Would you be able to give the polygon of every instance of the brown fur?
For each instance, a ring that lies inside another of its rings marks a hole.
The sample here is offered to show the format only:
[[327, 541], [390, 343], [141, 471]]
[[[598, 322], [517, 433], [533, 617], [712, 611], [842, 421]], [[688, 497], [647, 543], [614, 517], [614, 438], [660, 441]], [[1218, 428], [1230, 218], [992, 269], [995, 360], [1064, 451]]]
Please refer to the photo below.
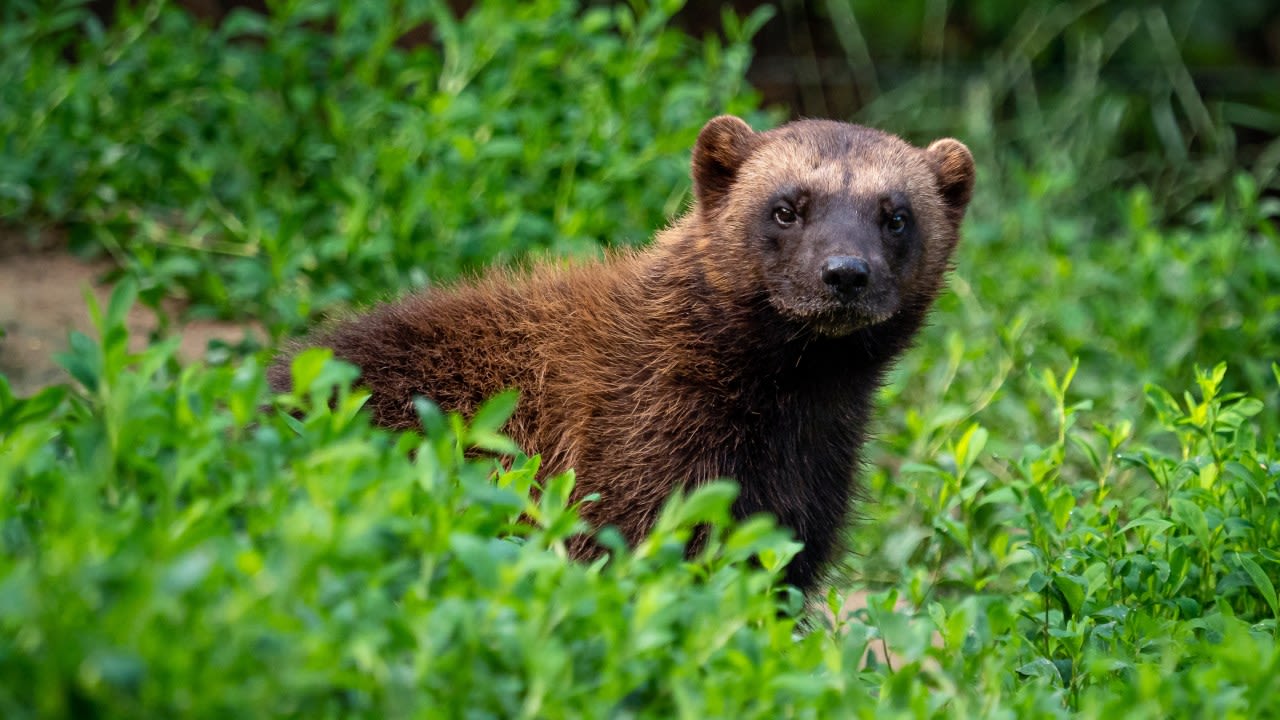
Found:
[[[737, 118], [719, 117], [706, 124], [692, 153], [696, 205], [645, 250], [615, 255], [604, 262], [566, 268], [540, 267], [527, 274], [494, 274], [476, 283], [420, 293], [374, 309], [311, 339], [361, 368], [375, 422], [396, 429], [417, 428], [413, 397], [426, 395], [445, 409], [471, 413], [486, 396], [514, 385], [523, 395], [506, 431], [529, 453], [541, 453], [546, 471], [577, 470], [576, 498], [597, 492], [600, 500], [584, 505], [583, 517], [595, 526], [615, 525], [631, 543], [643, 538], [672, 489], [730, 476], [742, 485], [736, 515], [771, 512], [806, 545], [787, 573], [800, 589], [811, 590], [834, 555], [854, 497], [854, 475], [876, 391], [889, 364], [907, 348], [944, 282], [973, 183], [973, 159], [962, 143], [945, 138], [922, 150], [877, 130], [829, 121], [801, 121], [758, 134]], [[866, 259], [871, 279], [854, 298], [839, 297], [822, 279], [822, 263], [835, 254]], [[911, 237], [893, 237], [885, 227], [898, 207], [909, 209]], [[794, 205], [800, 220], [786, 228], [772, 213], [779, 203]], [[272, 367], [272, 383], [280, 390], [288, 385], [287, 363]], [[580, 557], [593, 552], [586, 541], [574, 549]]]

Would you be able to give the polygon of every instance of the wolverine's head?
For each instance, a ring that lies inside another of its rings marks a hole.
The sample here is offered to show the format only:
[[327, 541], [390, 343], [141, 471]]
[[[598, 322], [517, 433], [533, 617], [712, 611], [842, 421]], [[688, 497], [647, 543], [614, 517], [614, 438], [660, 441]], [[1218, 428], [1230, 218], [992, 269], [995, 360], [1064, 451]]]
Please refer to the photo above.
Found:
[[879, 130], [834, 121], [802, 120], [759, 134], [737, 117], [723, 116], [711, 120], [701, 131], [693, 152], [693, 177], [697, 207], [715, 253], [746, 254], [771, 304], [786, 316], [822, 334], [837, 336], [889, 319], [908, 302], [932, 298], [940, 286], [958, 238], [958, 228], [970, 198], [974, 179], [973, 157], [963, 143], [947, 137], [921, 149]]

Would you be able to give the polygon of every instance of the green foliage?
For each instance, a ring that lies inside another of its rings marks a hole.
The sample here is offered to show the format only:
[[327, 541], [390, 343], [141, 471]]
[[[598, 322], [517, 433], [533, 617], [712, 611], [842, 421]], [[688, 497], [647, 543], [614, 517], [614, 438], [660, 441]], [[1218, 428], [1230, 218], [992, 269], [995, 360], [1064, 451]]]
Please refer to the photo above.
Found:
[[[276, 4], [270, 17], [238, 11], [214, 29], [162, 1], [127, 6], [107, 30], [75, 3], [22, 10], [0, 30], [0, 76], [23, 79], [0, 89], [0, 219], [68, 225], [86, 244], [101, 245], [140, 280], [149, 299], [179, 288], [211, 312], [257, 318], [273, 329], [293, 328], [334, 302], [378, 298], [387, 291], [548, 250], [557, 254], [593, 252], [602, 244], [641, 242], [680, 209], [688, 190], [687, 152], [703, 121], [717, 112], [751, 113], [756, 101], [742, 79], [749, 56], [747, 41], [769, 14], [726, 18], [727, 43], [713, 36], [698, 42], [665, 26], [679, 2], [582, 9], [573, 1], [481, 2], [461, 19], [443, 2], [356, 3], [326, 0]], [[398, 38], [429, 23], [433, 42], [405, 47]]]
[[[951, 633], [983, 661], [1005, 652], [1004, 667], [1027, 682], [1040, 682], [1067, 707], [1087, 716], [1254, 716], [1262, 707], [1275, 711], [1276, 671], [1280, 664], [1276, 586], [1280, 579], [1280, 435], [1260, 435], [1253, 420], [1267, 409], [1255, 398], [1221, 391], [1227, 367], [1196, 372], [1197, 396], [1188, 391], [1180, 399], [1155, 385], [1146, 387], [1147, 402], [1163, 432], [1146, 439], [1134, 437], [1128, 420], [1081, 429], [1090, 404], [1068, 401], [1076, 365], [1061, 377], [1045, 371], [1041, 385], [1058, 428], [1055, 436], [1006, 458], [985, 450], [989, 431], [977, 422], [948, 434], [935, 462], [902, 465], [899, 481], [880, 471], [872, 476], [872, 491], [882, 504], [856, 531], [855, 547], [871, 548], [860, 569], [903, 589], [906, 606], [928, 614], [945, 642]], [[948, 627], [957, 607], [971, 615]], [[943, 656], [922, 651], [955, 672]], [[998, 617], [1002, 631], [990, 631]], [[1280, 366], [1272, 365], [1279, 384]]]
[[[986, 52], [987, 61], [962, 76], [936, 51], [921, 71], [876, 97], [859, 119], [923, 142], [948, 134], [964, 139], [976, 155], [978, 178], [953, 283], [921, 345], [935, 350], [910, 354], [897, 373], [913, 381], [887, 404], [951, 425], [980, 410], [994, 424], [1013, 431], [999, 450], [1008, 453], [1035, 437], [1018, 429], [1048, 431], [1034, 374], [1017, 371], [1026, 367], [1065, 367], [1080, 358], [1076, 389], [1108, 415], [1140, 404], [1145, 382], [1178, 387], [1193, 382], [1192, 367], [1230, 363], [1232, 388], [1280, 404], [1269, 368], [1280, 352], [1280, 229], [1280, 139], [1273, 138], [1245, 166], [1233, 130], [1222, 120], [1227, 104], [1212, 104], [1198, 92], [1168, 27], [1185, 28], [1198, 11], [1195, 4], [1173, 3], [1164, 8], [1085, 2], [1029, 4], [1018, 13], [999, 2], [937, 18], [935, 3], [907, 30], [884, 25], [905, 22], [911, 13], [893, 17], [853, 4], [886, 53], [904, 34], [920, 36], [921, 53], [955, 38], [934, 36], [946, 19], [970, 30], [1008, 28]], [[1137, 94], [1115, 85], [1131, 62], [1154, 63]], [[1154, 141], [1134, 137], [1134, 127], [1159, 129]], [[1263, 417], [1265, 428], [1280, 432], [1280, 417]]]
[[[1197, 374], [1198, 396], [1147, 388], [1150, 405], [1175, 442], [1138, 445], [1127, 422], [1097, 430], [1109, 443], [1095, 447], [1077, 428], [1083, 407], [1067, 400], [1073, 374], [1042, 376], [1060, 427], [1054, 439], [1005, 460], [987, 454], [989, 431], [975, 424], [948, 440], [936, 463], [902, 467], [908, 487], [874, 476], [888, 513], [861, 527], [880, 538], [867, 562], [911, 568], [902, 582], [852, 613], [837, 589], [799, 625], [794, 596], [777, 585], [779, 571], [798, 547], [766, 518], [729, 522], [735, 486], [717, 482], [668, 502], [651, 536], [632, 551], [608, 532], [609, 558], [588, 564], [568, 562], [565, 541], [584, 527], [568, 500], [572, 474], [537, 480], [537, 458], [493, 459], [513, 447], [498, 431], [514, 407], [514, 395], [494, 397], [468, 422], [421, 402], [422, 433], [393, 435], [369, 427], [351, 368], [314, 349], [293, 361], [294, 393], [272, 398], [258, 364], [181, 367], [171, 341], [130, 354], [121, 320], [136, 291], [125, 281], [104, 310], [92, 306], [101, 341], [78, 335], [60, 360], [81, 388], [52, 387], [23, 400], [0, 381], [0, 706], [5, 717], [290, 714], [384, 717], [426, 713], [483, 717], [830, 717], [1038, 715], [1104, 717], [1135, 707], [1150, 715], [1252, 716], [1275, 708], [1280, 529], [1280, 447], [1258, 436], [1252, 419], [1265, 409], [1258, 400], [1220, 390], [1227, 368]], [[684, 546], [698, 526], [711, 529], [704, 549], [686, 560]]]
[[[512, 397], [496, 398], [470, 421], [423, 406], [423, 436], [372, 431], [359, 409], [364, 397], [348, 388], [355, 373], [319, 351], [301, 354], [293, 364], [297, 393], [271, 399], [259, 366], [179, 368], [171, 344], [157, 344], [131, 356], [115, 310], [128, 305], [127, 283], [117, 293], [101, 323], [102, 342], [76, 341], [62, 361], [84, 387], [77, 393], [56, 386], [28, 399], [15, 399], [0, 379], [0, 678], [0, 713], [9, 718], [87, 714], [124, 717], [219, 714], [394, 715], [467, 708], [472, 716], [568, 717], [628, 710], [663, 716], [750, 715], [798, 701], [801, 691], [780, 680], [786, 673], [822, 672], [821, 639], [793, 642], [794, 621], [779, 615], [772, 594], [777, 570], [795, 548], [765, 519], [730, 528], [726, 521], [734, 487], [718, 483], [668, 504], [654, 534], [636, 550], [590, 566], [566, 561], [564, 540], [583, 527], [567, 500], [571, 474], [534, 482], [538, 461], [520, 456], [508, 466], [463, 452], [471, 447], [507, 449], [498, 431], [514, 406]], [[691, 562], [681, 562], [683, 544], [700, 522], [716, 528], [706, 548]], [[760, 570], [745, 560], [766, 552], [777, 559]], [[710, 677], [733, 692], [706, 694]], [[299, 414], [260, 412], [270, 402]]]
[[[394, 435], [368, 427], [353, 369], [316, 350], [295, 359], [293, 394], [272, 397], [254, 356], [183, 366], [171, 340], [131, 352], [123, 321], [131, 303], [186, 294], [200, 312], [259, 319], [278, 335], [330, 308], [540, 253], [572, 255], [643, 240], [686, 202], [688, 149], [701, 122], [723, 110], [770, 122], [743, 83], [749, 39], [768, 15], [725, 16], [725, 39], [694, 40], [666, 26], [679, 2], [582, 8], [571, 2], [482, 2], [460, 19], [434, 1], [366, 4], [273, 2], [270, 16], [239, 13], [215, 29], [161, 2], [136, 4], [104, 29], [76, 3], [17, 3], [0, 10], [0, 74], [22, 80], [0, 84], [0, 215], [11, 225], [68, 227], [81, 249], [110, 251], [125, 275], [105, 308], [89, 300], [98, 338], [74, 333], [59, 360], [74, 383], [18, 398], [0, 375], [0, 715], [131, 717], [260, 715], [534, 717], [1254, 717], [1280, 713], [1280, 295], [1280, 244], [1274, 166], [1240, 167], [1214, 112], [1205, 126], [1172, 61], [1145, 102], [1114, 91], [1102, 69], [1160, 28], [1160, 9], [1128, 10], [1065, 23], [1083, 5], [1032, 6], [985, 67], [957, 85], [927, 66], [917, 81], [886, 91], [862, 118], [920, 141], [953, 134], [974, 148], [981, 174], [951, 290], [885, 392], [860, 521], [851, 531], [850, 578], [807, 605], [777, 579], [796, 546], [766, 518], [729, 522], [732, 483], [716, 483], [668, 503], [652, 537], [633, 550], [605, 531], [608, 560], [569, 563], [564, 543], [583, 527], [568, 500], [573, 476], [546, 477], [499, 432], [517, 397], [499, 395], [468, 420], [421, 403], [422, 432]], [[1163, 96], [1177, 121], [1160, 129], [1167, 152], [1131, 154], [1133, 115]], [[926, 32], [940, 5], [925, 13], [864, 35], [875, 43]], [[1051, 56], [1067, 64], [1066, 82], [1052, 91], [1034, 80]], [[711, 538], [695, 558], [683, 551], [696, 527]], [[426, 44], [399, 42], [416, 27]]]
[[[976, 153], [980, 175], [952, 287], [917, 349], [901, 363], [883, 400], [886, 415], [863, 518], [852, 533], [851, 574], [899, 601], [899, 619], [890, 623], [893, 601], [877, 610], [879, 629], [931, 621], [948, 648], [964, 649], [967, 665], [941, 660], [918, 642], [895, 646], [922, 671], [934, 662], [968, 682], [1037, 685], [1021, 699], [1057, 699], [1046, 706], [1019, 705], [1009, 714], [1059, 714], [1063, 706], [1085, 716], [1249, 716], [1274, 707], [1276, 652], [1277, 511], [1280, 507], [1280, 382], [1275, 363], [1280, 354], [1280, 235], [1276, 228], [1277, 142], [1265, 148], [1252, 168], [1238, 165], [1233, 137], [1194, 89], [1165, 30], [1182, 19], [1115, 3], [1090, 16], [1091, 3], [1035, 4], [990, 21], [1009, 28], [978, 71], [957, 79], [939, 54], [918, 75], [879, 96], [862, 118], [923, 141], [942, 135], [962, 137]], [[1145, 96], [1118, 92], [1109, 68], [1156, 49], [1165, 54]], [[1006, 700], [974, 706], [952, 701], [959, 714], [991, 716]], [[1201, 394], [1174, 402], [1164, 388], [1195, 383]], [[1154, 142], [1134, 141], [1135, 118], [1158, 131]], [[938, 20], [925, 15], [910, 30], [929, 40]], [[892, 32], [882, 27], [867, 33], [892, 48]], [[994, 662], [992, 673], [976, 680], [975, 667]], [[888, 15], [865, 9], [873, 28]], [[1062, 68], [1047, 82], [1037, 68]]]
[[[1027, 188], [1011, 193], [1002, 209], [989, 206], [996, 200], [984, 189], [968, 224], [955, 276], [916, 352], [908, 354], [895, 371], [896, 382], [884, 400], [889, 426], [910, 431], [893, 442], [895, 454], [937, 451], [944, 433], [957, 432], [977, 414], [1004, 430], [995, 441], [1006, 454], [1054, 429], [1055, 417], [1044, 401], [1039, 376], [1026, 368], [1066, 367], [1076, 358], [1081, 362], [1075, 386], [1081, 397], [1109, 416], [1118, 414], [1143, 422], [1132, 409], [1143, 401], [1144, 383], [1179, 386], [1194, 382], [1193, 368], [1227, 361], [1234, 371], [1226, 382], [1274, 406], [1280, 404], [1280, 393], [1269, 368], [1280, 354], [1280, 235], [1275, 228], [1280, 206], [1274, 198], [1261, 198], [1249, 177], [1240, 175], [1214, 199], [1197, 205], [1186, 224], [1163, 226], [1154, 220], [1150, 189], [1140, 186], [1123, 191], [1126, 212], [1114, 220], [1104, 211], [1027, 195]], [[1280, 432], [1280, 414], [1265, 414], [1258, 419], [1267, 432]]]
[[[1280, 182], [1280, 90], [1272, 80], [1273, 67], [1253, 67], [1268, 51], [1241, 40], [1261, 35], [1265, 21], [1276, 22], [1275, 10], [1255, 0], [1230, 0], [1210, 6], [1191, 0], [1146, 4], [1124, 0], [1010, 1], [956, 4], [911, 0], [892, 7], [860, 0], [828, 0], [823, 6], [840, 30], [848, 61], [873, 98], [866, 116], [901, 128], [961, 133], [985, 155], [989, 149], [1015, 161], [988, 168], [985, 185], [1005, 178], [999, 198], [1018, 186], [1043, 189], [1062, 199], [1088, 200], [1091, 206], [1116, 207], [1115, 183], [1153, 185], [1160, 208], [1179, 212], [1240, 172], [1242, 158], [1260, 186]], [[1212, 68], [1231, 67], [1231, 84], [1219, 82]]]

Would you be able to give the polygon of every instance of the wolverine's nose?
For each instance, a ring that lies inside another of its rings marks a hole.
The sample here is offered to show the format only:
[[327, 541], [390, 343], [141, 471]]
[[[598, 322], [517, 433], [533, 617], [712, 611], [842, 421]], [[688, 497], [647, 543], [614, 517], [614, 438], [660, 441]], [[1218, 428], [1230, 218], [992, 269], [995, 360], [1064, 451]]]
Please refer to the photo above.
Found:
[[850, 256], [834, 256], [827, 258], [822, 268], [822, 280], [843, 299], [850, 299], [857, 294], [867, 283], [869, 279], [870, 269], [866, 261], [861, 258]]

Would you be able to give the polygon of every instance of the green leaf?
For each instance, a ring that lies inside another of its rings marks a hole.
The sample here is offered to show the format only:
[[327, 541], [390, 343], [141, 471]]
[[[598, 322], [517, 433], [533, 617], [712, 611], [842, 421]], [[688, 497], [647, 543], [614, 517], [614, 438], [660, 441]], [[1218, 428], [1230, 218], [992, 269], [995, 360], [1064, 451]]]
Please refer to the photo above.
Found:
[[1208, 524], [1204, 512], [1200, 506], [1190, 500], [1175, 497], [1170, 499], [1170, 504], [1175, 520], [1182, 526], [1192, 532], [1202, 547], [1207, 548], [1210, 542]]
[[[44, 388], [28, 399], [14, 399], [10, 396], [9, 402], [0, 402], [0, 434], [11, 432], [22, 425], [49, 419], [66, 398], [67, 388], [61, 384]], [[0, 375], [0, 396], [6, 395], [7, 381]]]
[[1238, 553], [1237, 560], [1253, 582], [1254, 586], [1270, 607], [1273, 618], [1280, 619], [1280, 603], [1277, 599], [1277, 595], [1274, 585], [1263, 569], [1251, 558]]
[[317, 347], [307, 349], [298, 354], [291, 362], [291, 373], [293, 394], [298, 397], [305, 396], [320, 377], [325, 364], [333, 358], [333, 352], [330, 348]]
[[1079, 616], [1086, 598], [1086, 588], [1087, 584], [1084, 578], [1076, 575], [1057, 574], [1053, 575], [1053, 583], [1060, 593], [1065, 602], [1064, 615], [1069, 619]]
[[732, 482], [720, 480], [701, 485], [686, 496], [680, 505], [676, 520], [680, 525], [690, 525], [707, 521], [721, 526], [727, 524], [731, 505], [738, 495], [738, 486]]
[[1080, 436], [1071, 435], [1067, 438], [1088, 458], [1091, 468], [1096, 472], [1101, 471], [1102, 464], [1096, 451], [1088, 441]]
[[771, 547], [788, 538], [788, 533], [778, 527], [772, 519], [766, 516], [753, 516], [735, 525], [729, 536], [725, 539], [724, 546], [726, 553], [733, 554], [744, 558], [767, 547]]
[[1029, 678], [1045, 678], [1050, 679], [1059, 684], [1063, 684], [1063, 677], [1057, 664], [1043, 657], [1039, 657], [1018, 667], [1016, 671], [1019, 675]]
[[1120, 533], [1126, 533], [1132, 529], [1143, 528], [1153, 528], [1151, 538], [1157, 538], [1175, 526], [1174, 522], [1161, 518], [1148, 516], [1136, 519], [1126, 524], [1120, 529]]
[[96, 393], [99, 388], [103, 370], [103, 362], [100, 348], [89, 337], [78, 331], [72, 331], [69, 336], [69, 352], [55, 354], [56, 361], [77, 381], [90, 393]]
[[507, 389], [493, 396], [484, 402], [477, 410], [471, 420], [470, 426], [473, 437], [477, 434], [491, 436], [500, 433], [501, 429], [514, 413], [519, 397], [518, 391], [514, 389]]
[[1236, 429], [1249, 418], [1257, 415], [1262, 412], [1265, 406], [1262, 401], [1252, 398], [1242, 398], [1229, 406], [1222, 409], [1217, 418], [1217, 424], [1219, 428]]
[[1156, 412], [1160, 422], [1166, 429], [1173, 430], [1177, 429], [1177, 422], [1183, 418], [1184, 414], [1174, 397], [1166, 390], [1158, 386], [1149, 384], [1144, 387], [1145, 396], [1148, 403]]
[[1052, 499], [1050, 509], [1052, 518], [1057, 529], [1061, 531], [1066, 529], [1073, 513], [1076, 507], [1076, 501], [1074, 496], [1069, 492], [1058, 491]]
[[414, 407], [422, 426], [425, 435], [429, 437], [437, 436], [445, 432], [448, 426], [446, 415], [441, 410], [438, 405], [426, 398], [418, 396], [414, 398]]
[[769, 543], [758, 550], [757, 557], [762, 568], [771, 573], [778, 573], [805, 547], [801, 543], [785, 540], [783, 534], [775, 529], [773, 534], [771, 534]]
[[948, 477], [949, 473], [933, 465], [916, 462], [905, 462], [899, 468], [899, 473], [903, 475], [914, 474], [928, 475], [938, 477]]
[[138, 294], [137, 284], [132, 276], [125, 276], [115, 286], [110, 297], [104, 323], [98, 329], [104, 338], [110, 329], [125, 326], [127, 314], [135, 302]]
[[1031, 592], [1038, 593], [1042, 592], [1047, 585], [1051, 582], [1051, 577], [1040, 571], [1036, 571], [1032, 573], [1027, 582], [1027, 587]]
[[960, 470], [961, 475], [968, 471], [981, 453], [986, 444], [988, 437], [988, 431], [975, 423], [968, 427], [956, 445], [955, 450], [956, 463]]

